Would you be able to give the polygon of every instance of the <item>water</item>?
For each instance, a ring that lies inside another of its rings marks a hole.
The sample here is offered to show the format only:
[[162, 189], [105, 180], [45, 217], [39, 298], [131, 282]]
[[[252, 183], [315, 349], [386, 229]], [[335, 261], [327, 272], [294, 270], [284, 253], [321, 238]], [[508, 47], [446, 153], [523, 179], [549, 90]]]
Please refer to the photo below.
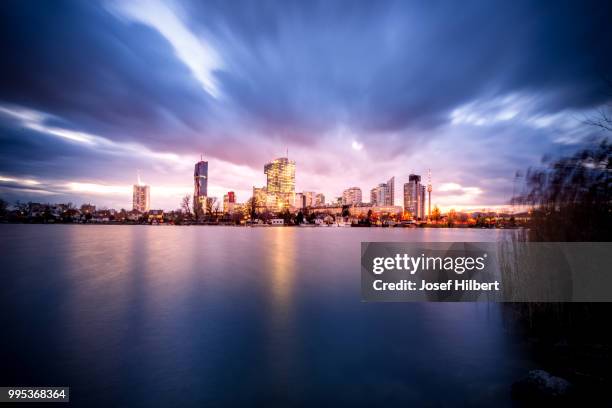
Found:
[[459, 404], [510, 406], [510, 383], [525, 374], [529, 364], [503, 325], [498, 305], [467, 303], [453, 304], [363, 303], [360, 299], [360, 241], [493, 241], [503, 232], [490, 230], [441, 229], [269, 228], [43, 225], [1, 225], [0, 232], [2, 263], [0, 298], [2, 333], [0, 340], [0, 385], [70, 385], [72, 401], [84, 406], [131, 406], [304, 405], [401, 406], [414, 405], [453, 406]]

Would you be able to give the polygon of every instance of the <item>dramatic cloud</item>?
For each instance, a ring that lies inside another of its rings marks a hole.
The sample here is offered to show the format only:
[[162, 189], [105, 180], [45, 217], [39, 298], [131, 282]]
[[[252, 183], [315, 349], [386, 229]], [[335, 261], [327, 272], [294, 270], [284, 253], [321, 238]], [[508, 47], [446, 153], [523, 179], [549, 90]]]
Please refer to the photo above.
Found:
[[408, 174], [433, 172], [434, 202], [444, 207], [492, 206], [505, 204], [512, 193], [515, 171], [538, 163], [543, 154], [560, 154], [576, 148], [596, 131], [582, 125], [583, 118], [611, 99], [603, 79], [612, 73], [610, 6], [602, 2], [567, 2], [551, 5], [528, 2], [464, 2], [430, 3], [398, 1], [369, 2], [349, 1], [281, 2], [167, 1], [45, 2], [8, 0], [0, 3], [0, 41], [3, 57], [0, 61], [0, 195], [9, 199], [94, 201], [103, 205], [130, 207], [129, 187], [139, 169], [152, 188], [153, 206], [175, 209], [182, 194], [190, 193], [193, 164], [202, 152], [210, 161], [210, 190], [219, 197], [228, 190], [237, 191], [239, 200], [246, 200], [253, 185], [263, 185], [263, 163], [286, 153], [297, 162], [297, 190], [320, 191], [333, 198], [349, 186], [359, 185], [367, 198], [370, 187], [395, 175], [398, 193]]

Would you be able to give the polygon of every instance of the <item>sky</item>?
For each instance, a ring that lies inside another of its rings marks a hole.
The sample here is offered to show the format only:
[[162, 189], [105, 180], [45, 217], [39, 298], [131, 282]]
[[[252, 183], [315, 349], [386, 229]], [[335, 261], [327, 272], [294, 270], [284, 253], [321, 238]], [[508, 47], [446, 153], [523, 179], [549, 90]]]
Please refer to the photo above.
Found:
[[516, 173], [541, 164], [542, 158], [566, 154], [603, 135], [583, 122], [612, 100], [612, 95], [604, 80], [612, 74], [610, 2], [452, 1], [138, 1], [61, 1], [5, 0], [0, 3], [0, 198], [8, 201], [95, 203], [98, 207], [131, 208], [131, 186], [139, 177], [151, 187], [151, 208], [178, 209], [182, 196], [193, 193], [193, 166], [202, 154], [209, 163], [209, 194], [220, 198], [228, 191], [235, 191], [239, 202], [247, 201], [254, 187], [265, 185], [264, 163], [287, 153], [296, 163], [296, 191], [324, 192], [328, 201], [350, 186], [360, 187], [367, 202], [371, 188], [395, 175], [396, 205], [402, 205], [402, 187], [412, 172], [425, 177], [431, 168], [433, 188], [432, 203], [444, 209], [498, 208], [507, 204], [517, 186]]

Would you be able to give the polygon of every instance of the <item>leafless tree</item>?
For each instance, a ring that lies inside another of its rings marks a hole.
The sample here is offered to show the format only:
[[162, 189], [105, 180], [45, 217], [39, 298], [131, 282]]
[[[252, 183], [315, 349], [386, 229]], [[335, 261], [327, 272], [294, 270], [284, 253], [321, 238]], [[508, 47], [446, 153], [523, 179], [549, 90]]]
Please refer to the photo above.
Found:
[[216, 220], [218, 220], [220, 215], [221, 211], [220, 203], [219, 202], [215, 200], [213, 211], [215, 219]]
[[[612, 102], [608, 102], [607, 104], [599, 108], [595, 116], [587, 117], [584, 122], [589, 125], [599, 128], [605, 131], [612, 132]], [[605, 80], [607, 84], [609, 98], [612, 99], [612, 77]]]
[[248, 202], [247, 204], [248, 214], [252, 222], [253, 221], [254, 221], [256, 217], [257, 213], [257, 201], [256, 197], [251, 197]]
[[206, 212], [207, 216], [210, 216], [213, 212], [216, 201], [216, 198], [212, 197], [207, 197], [206, 200]]
[[186, 195], [182, 198], [181, 202], [181, 206], [180, 206], [183, 212], [187, 215], [191, 215], [191, 197], [190, 195]]
[[585, 121], [586, 124], [603, 129], [601, 130], [612, 132], [612, 103], [610, 103], [606, 106], [599, 109], [597, 115], [594, 117], [587, 118]]

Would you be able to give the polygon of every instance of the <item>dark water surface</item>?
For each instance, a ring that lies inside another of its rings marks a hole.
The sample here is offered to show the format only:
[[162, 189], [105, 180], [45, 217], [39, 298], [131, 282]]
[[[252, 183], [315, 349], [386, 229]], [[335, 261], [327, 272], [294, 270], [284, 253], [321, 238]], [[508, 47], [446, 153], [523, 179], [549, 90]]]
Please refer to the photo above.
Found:
[[0, 230], [1, 265], [0, 308], [0, 386], [21, 385], [71, 386], [71, 400], [81, 406], [207, 406], [230, 405], [387, 406], [485, 404], [510, 405], [510, 384], [525, 373], [530, 365], [503, 326], [498, 304], [362, 303], [360, 297], [360, 241], [495, 241], [502, 232], [489, 230], [442, 229], [268, 228], [45, 225], [1, 225]]

